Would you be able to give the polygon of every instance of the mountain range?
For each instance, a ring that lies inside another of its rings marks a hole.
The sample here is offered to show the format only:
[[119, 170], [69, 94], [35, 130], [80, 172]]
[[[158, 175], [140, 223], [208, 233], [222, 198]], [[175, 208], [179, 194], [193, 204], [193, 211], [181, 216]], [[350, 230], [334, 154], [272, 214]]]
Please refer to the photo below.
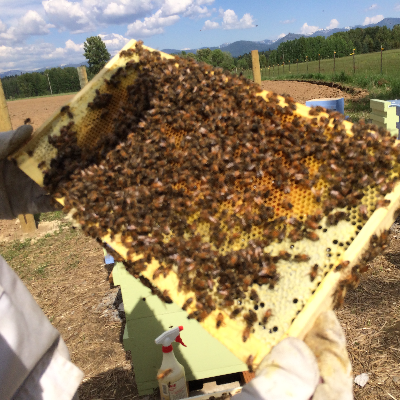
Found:
[[[300, 38], [301, 37], [309, 37], [322, 36], [327, 37], [338, 32], [343, 32], [351, 29], [373, 27], [379, 26], [380, 27], [385, 26], [391, 29], [396, 25], [400, 23], [400, 18], [384, 18], [383, 20], [377, 23], [368, 25], [357, 25], [352, 27], [328, 29], [319, 30], [309, 35], [290, 33], [285, 36], [274, 41], [274, 40], [267, 39], [259, 41], [248, 41], [242, 40], [231, 43], [225, 43], [215, 47], [203, 47], [200, 49], [209, 48], [212, 50], [219, 49], [229, 52], [234, 58], [244, 54], [251, 52], [251, 50], [266, 51], [276, 49], [280, 43]], [[10, 70], [11, 71], [0, 72], [0, 79], [7, 76], [18, 75], [30, 72], [42, 72], [51, 67], [46, 67], [32, 71]], [[179, 54], [183, 50], [171, 49], [164, 49], [160, 51], [170, 54]], [[84, 62], [76, 64], [69, 64], [61, 66], [61, 68], [72, 67], [77, 67], [81, 65], [89, 66], [85, 60]], [[184, 50], [188, 53], [196, 53], [198, 49], [191, 49], [189, 50]]]
[[[301, 37], [311, 37], [322, 36], [327, 37], [338, 32], [343, 32], [351, 29], [373, 27], [379, 27], [386, 26], [391, 30], [395, 24], [400, 24], [400, 18], [385, 18], [378, 23], [366, 25], [357, 25], [352, 27], [342, 28], [325, 29], [319, 30], [309, 35], [289, 33], [285, 36], [274, 41], [269, 39], [258, 41], [236, 41], [232, 43], [225, 43], [216, 47], [203, 47], [200, 49], [209, 48], [212, 50], [219, 49], [229, 52], [234, 58], [244, 54], [248, 53], [252, 50], [265, 51], [277, 49], [280, 43], [300, 38]], [[160, 51], [170, 54], [179, 54], [183, 50], [171, 49], [164, 49]], [[198, 49], [191, 49], [189, 50], [185, 50], [187, 54], [188, 52], [195, 53]]]
[[[43, 72], [51, 68], [58, 68], [56, 67], [45, 67], [38, 69], [29, 71], [15, 70], [11, 70], [3, 72], [0, 72], [0, 79], [9, 76], [20, 75], [24, 73], [41, 72]], [[63, 65], [58, 67], [62, 68], [73, 67], [75, 68], [84, 65], [88, 68], [88, 63], [85, 61], [80, 63], [74, 64], [69, 64]]]

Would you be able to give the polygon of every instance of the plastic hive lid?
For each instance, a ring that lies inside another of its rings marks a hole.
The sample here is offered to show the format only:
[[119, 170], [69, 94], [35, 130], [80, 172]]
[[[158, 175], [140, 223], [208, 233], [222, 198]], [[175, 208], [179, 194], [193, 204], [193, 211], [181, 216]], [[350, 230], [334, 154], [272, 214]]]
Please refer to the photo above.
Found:
[[[237, 357], [246, 362], [251, 355], [256, 366], [275, 344], [288, 335], [302, 338], [321, 311], [332, 307], [332, 297], [341, 279], [349, 273], [362, 254], [369, 246], [371, 236], [389, 228], [399, 205], [400, 187], [396, 187], [386, 198], [391, 200], [390, 205], [374, 211], [378, 193], [376, 187], [364, 188], [365, 196], [363, 202], [367, 207], [368, 221], [360, 219], [357, 207], [337, 209], [350, 215], [333, 227], [328, 225], [325, 216], [319, 223], [319, 228], [315, 231], [319, 237], [318, 242], [305, 239], [294, 243], [287, 237], [280, 243], [274, 242], [263, 249], [274, 257], [282, 250], [289, 251], [293, 254], [307, 254], [311, 258], [304, 262], [285, 261], [281, 259], [276, 263], [280, 277], [273, 290], [266, 285], [256, 288], [261, 301], [250, 300], [250, 289], [245, 299], [236, 300], [234, 305], [223, 309], [217, 308], [204, 320], [200, 322], [204, 328], [229, 348]], [[98, 139], [112, 130], [112, 115], [126, 99], [126, 87], [134, 82], [136, 75], [128, 73], [119, 87], [113, 89], [105, 86], [104, 79], [110, 79], [119, 67], [124, 66], [131, 58], [116, 55], [87, 86], [72, 99], [68, 106], [73, 118], [79, 146], [83, 148], [93, 148]], [[13, 156], [22, 170], [39, 184], [43, 185], [44, 171], [58, 152], [48, 141], [48, 135], [58, 135], [61, 128], [71, 122], [68, 113], [58, 111], [37, 131], [33, 138], [26, 146]], [[304, 219], [321, 208], [310, 190], [295, 184], [291, 185], [290, 195], [286, 195], [275, 187], [272, 176], [267, 175], [253, 182], [255, 186], [262, 185], [269, 188], [271, 193], [265, 204], [274, 207], [276, 219], [282, 216]], [[183, 306], [188, 298], [193, 297], [193, 293], [178, 291], [179, 277], [172, 271], [165, 277], [161, 274], [153, 280], [154, 273], [159, 267], [158, 261], [153, 259], [141, 273], [162, 291], [168, 290], [171, 298], [178, 306]], [[266, 324], [254, 324], [247, 341], [243, 343], [242, 336], [247, 324], [242, 318], [230, 319], [229, 314], [239, 305], [247, 310], [253, 309], [261, 322], [267, 309], [273, 310]], [[218, 250], [222, 254], [248, 247], [249, 241], [259, 238], [264, 232], [254, 225], [249, 233], [237, 230], [238, 237], [230, 244], [226, 243]], [[113, 93], [113, 98], [107, 106], [110, 116], [101, 116], [102, 110], [88, 109], [86, 105], [94, 100], [96, 89]], [[123, 257], [132, 261], [141, 258], [140, 254], [128, 257], [128, 250], [121, 241], [121, 236], [117, 234], [112, 240], [110, 234], [100, 238]], [[291, 121], [295, 115], [310, 120], [315, 117], [309, 115], [310, 108], [297, 103], [293, 116], [284, 115], [282, 123]], [[303, 162], [312, 174], [316, 173], [322, 162], [308, 156]], [[198, 231], [206, 241], [209, 236], [209, 224], [199, 223]], [[167, 135], [180, 140], [183, 135], [168, 128]], [[290, 210], [282, 207], [283, 198], [289, 198], [293, 206]], [[316, 184], [316, 189], [327, 189], [327, 183], [321, 179]], [[342, 121], [346, 131], [351, 135], [352, 123]], [[223, 314], [223, 324], [217, 328], [216, 321], [219, 313]], [[220, 205], [220, 210], [225, 208], [233, 210], [232, 204], [227, 202]], [[310, 279], [311, 268], [317, 265], [315, 280]], [[268, 102], [270, 94], [265, 91], [258, 94]], [[133, 48], [136, 42], [131, 40], [122, 50]], [[187, 308], [188, 314], [195, 310], [195, 301]], [[339, 271], [336, 267], [343, 262], [350, 263]], [[173, 55], [161, 54], [165, 59], [174, 59]], [[284, 97], [278, 97], [281, 105], [286, 105]], [[315, 118], [328, 117], [327, 113], [321, 113]], [[329, 194], [325, 190], [322, 196], [324, 200]], [[326, 130], [327, 135], [332, 128], [331, 123]], [[237, 186], [239, 198], [241, 192]]]

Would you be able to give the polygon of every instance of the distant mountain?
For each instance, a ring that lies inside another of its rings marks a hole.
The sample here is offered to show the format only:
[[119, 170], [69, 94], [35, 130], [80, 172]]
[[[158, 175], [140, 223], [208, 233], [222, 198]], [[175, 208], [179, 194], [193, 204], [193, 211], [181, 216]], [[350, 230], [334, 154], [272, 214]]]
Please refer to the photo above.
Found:
[[[317, 31], [310, 35], [307, 35], [290, 33], [283, 37], [275, 41], [267, 39], [260, 41], [246, 41], [242, 40], [231, 43], [225, 43], [217, 47], [209, 47], [212, 50], [219, 48], [223, 50], [230, 52], [233, 57], [237, 57], [244, 54], [248, 53], [252, 50], [266, 51], [276, 49], [280, 43], [300, 38], [301, 37], [311, 37], [322, 36], [327, 37], [335, 33], [347, 31], [351, 29], [373, 27], [380, 26], [378, 27], [386, 26], [391, 30], [395, 24], [400, 24], [400, 18], [384, 18], [383, 20], [377, 23], [364, 26], [358, 25], [353, 27], [345, 28], [323, 29]], [[163, 49], [162, 51], [169, 54], [179, 54], [182, 50], [170, 49]], [[197, 49], [186, 50], [187, 53], [196, 53]], [[207, 48], [207, 47], [202, 47], [202, 49]]]
[[8, 76], [19, 75], [22, 73], [23, 73], [23, 71], [17, 70], [11, 70], [9, 71], [3, 72], [1, 73], [0, 71], [0, 79]]
[[0, 79], [9, 76], [19, 75], [27, 73], [36, 72], [43, 72], [47, 70], [48, 69], [61, 67], [60, 68], [74, 67], [75, 68], [84, 65], [88, 68], [88, 64], [87, 61], [83, 61], [85, 62], [74, 64], [67, 64], [62, 66], [58, 66], [46, 67], [34, 70], [28, 71], [15, 70], [11, 70], [3, 72], [0, 72]]

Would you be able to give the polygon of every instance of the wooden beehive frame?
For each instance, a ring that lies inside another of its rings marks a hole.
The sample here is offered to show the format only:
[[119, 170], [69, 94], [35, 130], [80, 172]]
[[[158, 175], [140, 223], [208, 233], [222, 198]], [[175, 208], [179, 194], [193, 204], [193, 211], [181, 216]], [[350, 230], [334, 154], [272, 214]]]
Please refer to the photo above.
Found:
[[[333, 268], [323, 280], [289, 328], [281, 337], [294, 336], [302, 339], [321, 312], [332, 307], [332, 297], [343, 275], [348, 273], [357, 262], [363, 252], [369, 245], [371, 235], [389, 228], [393, 222], [395, 210], [399, 207], [400, 197], [400, 185], [385, 197], [392, 201], [387, 208], [381, 208], [375, 211], [366, 224], [342, 256], [342, 260], [350, 262], [347, 268], [340, 272], [335, 272]], [[43, 187], [43, 173], [38, 167], [39, 162], [44, 161], [49, 166], [52, 158], [56, 155], [56, 151], [48, 142], [48, 135], [58, 134], [60, 127], [67, 123], [67, 117], [58, 111], [36, 131], [31, 141], [23, 148], [13, 155], [21, 169], [35, 181]], [[244, 343], [237, 344], [242, 335], [242, 327], [238, 326], [235, 320], [230, 320], [226, 314], [224, 329], [216, 329], [215, 320], [220, 310], [216, 310], [201, 323], [204, 328], [224, 344], [239, 358], [245, 362], [250, 354], [253, 358], [256, 366], [269, 351], [271, 347], [253, 335]], [[75, 115], [75, 123], [78, 128], [85, 116], [85, 111], [82, 106], [93, 100], [95, 90], [103, 84], [104, 78], [108, 78], [118, 68], [125, 65], [125, 60], [116, 55], [92, 81], [73, 98], [69, 104]], [[159, 276], [155, 282], [160, 291], [169, 290], [170, 296], [175, 303], [182, 307], [189, 295], [178, 291], [178, 276], [172, 271], [166, 278]], [[108, 235], [100, 239], [108, 244], [123, 257], [127, 260], [127, 250], [120, 240], [118, 233], [113, 239]], [[160, 265], [154, 258], [142, 275], [152, 281], [153, 273]], [[297, 104], [296, 114], [310, 120], [309, 108], [301, 104]], [[121, 50], [126, 50], [135, 46], [136, 41], [132, 40]], [[343, 124], [350, 134], [351, 124], [345, 120]], [[264, 91], [258, 94], [267, 101], [268, 92]], [[165, 59], [174, 59], [171, 55], [161, 53]], [[78, 144], [80, 135], [85, 135], [84, 131], [78, 133]], [[285, 104], [284, 98], [279, 97], [281, 104]], [[142, 255], [138, 255], [131, 260], [140, 259]], [[322, 112], [319, 117], [328, 115]]]

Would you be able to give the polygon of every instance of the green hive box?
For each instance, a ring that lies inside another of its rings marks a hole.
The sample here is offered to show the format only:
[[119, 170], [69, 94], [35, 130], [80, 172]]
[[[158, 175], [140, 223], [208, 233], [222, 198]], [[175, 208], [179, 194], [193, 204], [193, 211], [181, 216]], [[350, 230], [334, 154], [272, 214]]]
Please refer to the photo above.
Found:
[[399, 121], [399, 117], [396, 113], [396, 107], [390, 107], [391, 103], [388, 101], [374, 99], [370, 99], [370, 106], [372, 110], [370, 116], [372, 123], [380, 127], [386, 128], [392, 135], [398, 137], [399, 131], [396, 125]]
[[176, 343], [173, 345], [176, 358], [184, 366], [187, 381], [208, 378], [247, 370], [247, 366], [235, 356], [223, 345], [206, 331], [202, 327], [196, 320], [187, 320], [187, 313], [173, 303], [167, 304], [163, 302], [138, 280], [128, 273], [122, 263], [116, 263], [113, 272], [113, 280], [115, 285], [120, 285], [126, 318], [126, 324], [123, 339], [125, 349], [131, 351], [132, 358], [139, 395], [150, 394], [158, 385], [156, 378], [157, 373], [162, 361], [162, 353], [161, 346], [155, 344], [154, 340], [163, 332], [173, 327], [182, 325], [184, 329], [181, 333], [181, 337], [187, 348]]

